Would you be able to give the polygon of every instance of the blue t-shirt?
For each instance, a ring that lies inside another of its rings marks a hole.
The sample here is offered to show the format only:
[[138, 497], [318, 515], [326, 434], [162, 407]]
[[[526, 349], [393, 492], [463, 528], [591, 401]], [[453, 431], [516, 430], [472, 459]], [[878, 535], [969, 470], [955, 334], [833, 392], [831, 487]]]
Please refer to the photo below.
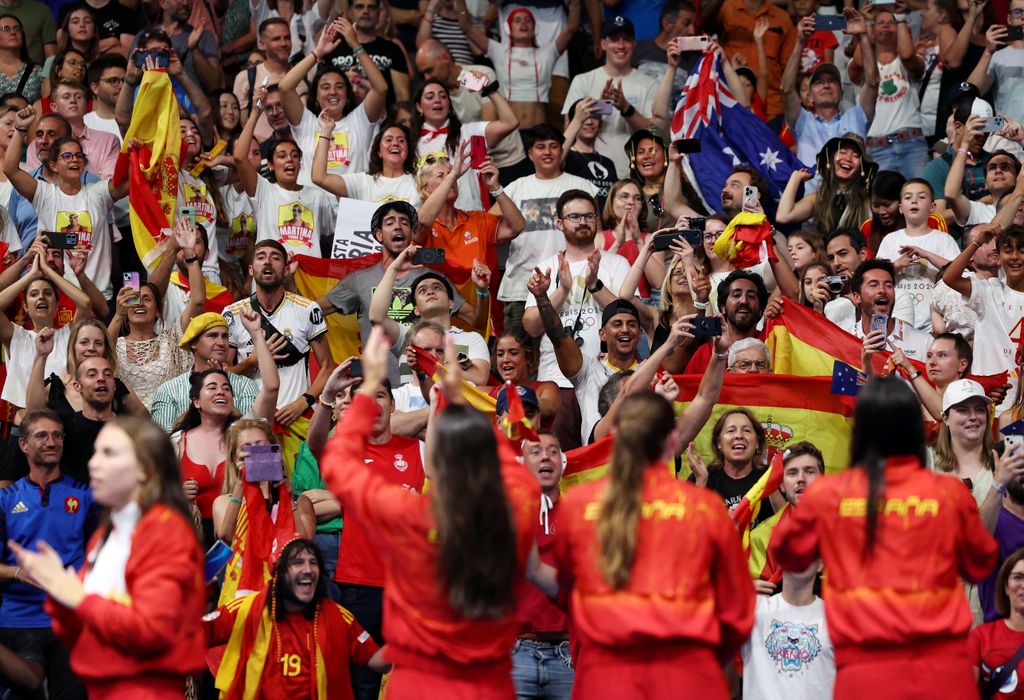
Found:
[[998, 572], [1002, 565], [1010, 556], [1024, 545], [1024, 521], [1005, 508], [1001, 508], [998, 517], [994, 537], [998, 544], [998, 561], [989, 576], [978, 584], [979, 595], [985, 622], [993, 621], [1001, 617], [995, 606], [994, 594]]
[[[95, 502], [88, 486], [64, 475], [42, 488], [25, 477], [0, 491], [0, 563], [17, 567], [13, 552], [6, 544], [9, 538], [24, 547], [36, 550], [36, 542], [41, 539], [46, 542], [60, 555], [65, 566], [81, 567], [89, 537], [96, 526], [99, 507]], [[30, 629], [51, 627], [50, 617], [42, 610], [46, 592], [27, 583], [12, 581], [2, 588], [0, 604], [0, 627]]]

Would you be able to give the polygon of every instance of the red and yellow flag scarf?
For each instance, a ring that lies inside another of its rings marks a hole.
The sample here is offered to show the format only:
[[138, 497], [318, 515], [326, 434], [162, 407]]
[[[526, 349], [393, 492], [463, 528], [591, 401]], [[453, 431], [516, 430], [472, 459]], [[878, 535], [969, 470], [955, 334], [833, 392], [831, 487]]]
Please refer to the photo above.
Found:
[[[228, 603], [229, 610], [235, 614], [234, 625], [225, 651], [217, 671], [215, 684], [223, 700], [251, 700], [261, 697], [260, 688], [264, 669], [268, 660], [274, 664], [281, 650], [271, 648], [275, 643], [273, 608], [273, 585], [267, 583], [257, 592]], [[348, 695], [348, 646], [345, 637], [330, 639], [331, 635], [350, 626], [354, 618], [346, 609], [328, 600], [322, 600], [318, 606], [313, 623], [312, 654], [313, 663], [308, 697], [324, 700]]]
[[741, 536], [744, 552], [749, 555], [751, 544], [751, 532], [750, 527], [760, 511], [763, 500], [768, 497], [778, 489], [782, 482], [784, 469], [782, 452], [777, 452], [769, 467], [730, 513], [733, 520]]
[[[460, 393], [470, 406], [492, 417], [496, 412], [496, 400], [488, 394], [466, 380], [461, 380]], [[435, 384], [440, 382], [446, 370], [444, 366], [428, 352], [419, 346], [412, 345], [415, 355], [416, 361], [413, 369], [424, 373], [431, 377]]]

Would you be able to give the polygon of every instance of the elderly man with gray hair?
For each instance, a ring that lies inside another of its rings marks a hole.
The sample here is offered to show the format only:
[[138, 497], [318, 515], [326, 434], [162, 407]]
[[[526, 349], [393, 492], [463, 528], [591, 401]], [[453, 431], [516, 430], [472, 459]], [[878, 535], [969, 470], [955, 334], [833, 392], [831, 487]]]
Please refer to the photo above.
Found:
[[727, 371], [733, 373], [767, 374], [772, 372], [772, 358], [770, 350], [762, 341], [755, 338], [745, 338], [735, 342], [730, 348], [728, 356]]

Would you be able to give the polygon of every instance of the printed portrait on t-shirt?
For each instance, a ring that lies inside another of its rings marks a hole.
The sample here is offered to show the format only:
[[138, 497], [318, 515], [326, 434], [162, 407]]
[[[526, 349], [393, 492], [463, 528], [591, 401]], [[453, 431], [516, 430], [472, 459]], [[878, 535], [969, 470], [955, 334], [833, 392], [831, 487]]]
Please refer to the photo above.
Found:
[[216, 220], [216, 211], [214, 206], [208, 197], [207, 193], [207, 189], [205, 185], [193, 185], [186, 183], [182, 183], [182, 197], [185, 206], [195, 208], [196, 223], [209, 224]]
[[248, 249], [253, 243], [255, 239], [255, 217], [243, 212], [231, 220], [230, 225], [230, 233], [226, 250], [227, 254], [240, 258], [244, 257]]
[[[328, 152], [327, 167], [328, 171], [340, 167], [347, 166], [350, 164], [348, 131], [333, 132]], [[316, 131], [316, 141], [318, 141], [322, 132]]]
[[56, 215], [55, 225], [56, 231], [63, 233], [78, 233], [78, 244], [91, 248], [92, 246], [91, 240], [93, 227], [90, 215], [87, 211], [76, 211], [70, 212], [62, 211], [58, 211]]
[[281, 243], [286, 246], [301, 247], [312, 246], [314, 226], [313, 212], [297, 201], [278, 207], [278, 237]]
[[520, 209], [526, 221], [524, 232], [537, 231], [546, 231], [555, 230], [556, 208], [557, 198], [524, 199]]

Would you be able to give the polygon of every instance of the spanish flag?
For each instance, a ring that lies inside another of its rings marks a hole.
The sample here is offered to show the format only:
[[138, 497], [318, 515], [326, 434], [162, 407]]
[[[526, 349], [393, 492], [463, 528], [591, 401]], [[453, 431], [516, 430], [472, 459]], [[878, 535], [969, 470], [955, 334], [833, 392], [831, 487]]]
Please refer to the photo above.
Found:
[[[303, 296], [315, 300], [325, 295], [340, 281], [353, 272], [370, 267], [380, 262], [380, 254], [372, 254], [363, 257], [348, 259], [324, 259], [303, 255], [296, 255], [295, 259], [298, 265], [293, 277], [296, 287]], [[325, 318], [328, 343], [335, 361], [339, 363], [351, 357], [358, 357], [361, 352], [359, 329], [356, 315], [331, 314]]]
[[783, 463], [783, 453], [777, 452], [771, 462], [770, 466], [730, 513], [733, 520], [741, 536], [744, 551], [749, 555], [751, 543], [751, 535], [750, 526], [757, 517], [763, 500], [768, 497], [778, 489], [782, 482], [784, 468]]
[[[496, 399], [469, 382], [463, 379], [461, 383], [460, 392], [462, 396], [470, 406], [493, 417], [496, 412]], [[431, 377], [435, 384], [440, 383], [446, 369], [442, 364], [424, 349], [416, 345], [412, 345], [415, 355], [416, 361], [413, 369], [426, 374]], [[530, 424], [523, 416], [523, 420], [526, 426]]]
[[[140, 258], [148, 270], [152, 271], [158, 263], [163, 250], [160, 245], [169, 235], [174, 218], [178, 189], [178, 176], [181, 145], [178, 105], [168, 74], [162, 70], [145, 71], [135, 101], [131, 121], [122, 146], [122, 152], [130, 152], [130, 174], [129, 204], [131, 227], [135, 244]], [[134, 138], [142, 143], [142, 148], [129, 150], [129, 141]]]
[[562, 492], [573, 486], [604, 477], [610, 462], [613, 444], [613, 436], [609, 435], [591, 444], [569, 451], [564, 454], [566, 462], [560, 486]]
[[510, 381], [506, 381], [505, 389], [508, 405], [506, 414], [501, 421], [502, 430], [508, 439], [515, 444], [523, 440], [538, 441], [539, 437], [530, 420], [526, 417], [524, 407], [516, 386]]

